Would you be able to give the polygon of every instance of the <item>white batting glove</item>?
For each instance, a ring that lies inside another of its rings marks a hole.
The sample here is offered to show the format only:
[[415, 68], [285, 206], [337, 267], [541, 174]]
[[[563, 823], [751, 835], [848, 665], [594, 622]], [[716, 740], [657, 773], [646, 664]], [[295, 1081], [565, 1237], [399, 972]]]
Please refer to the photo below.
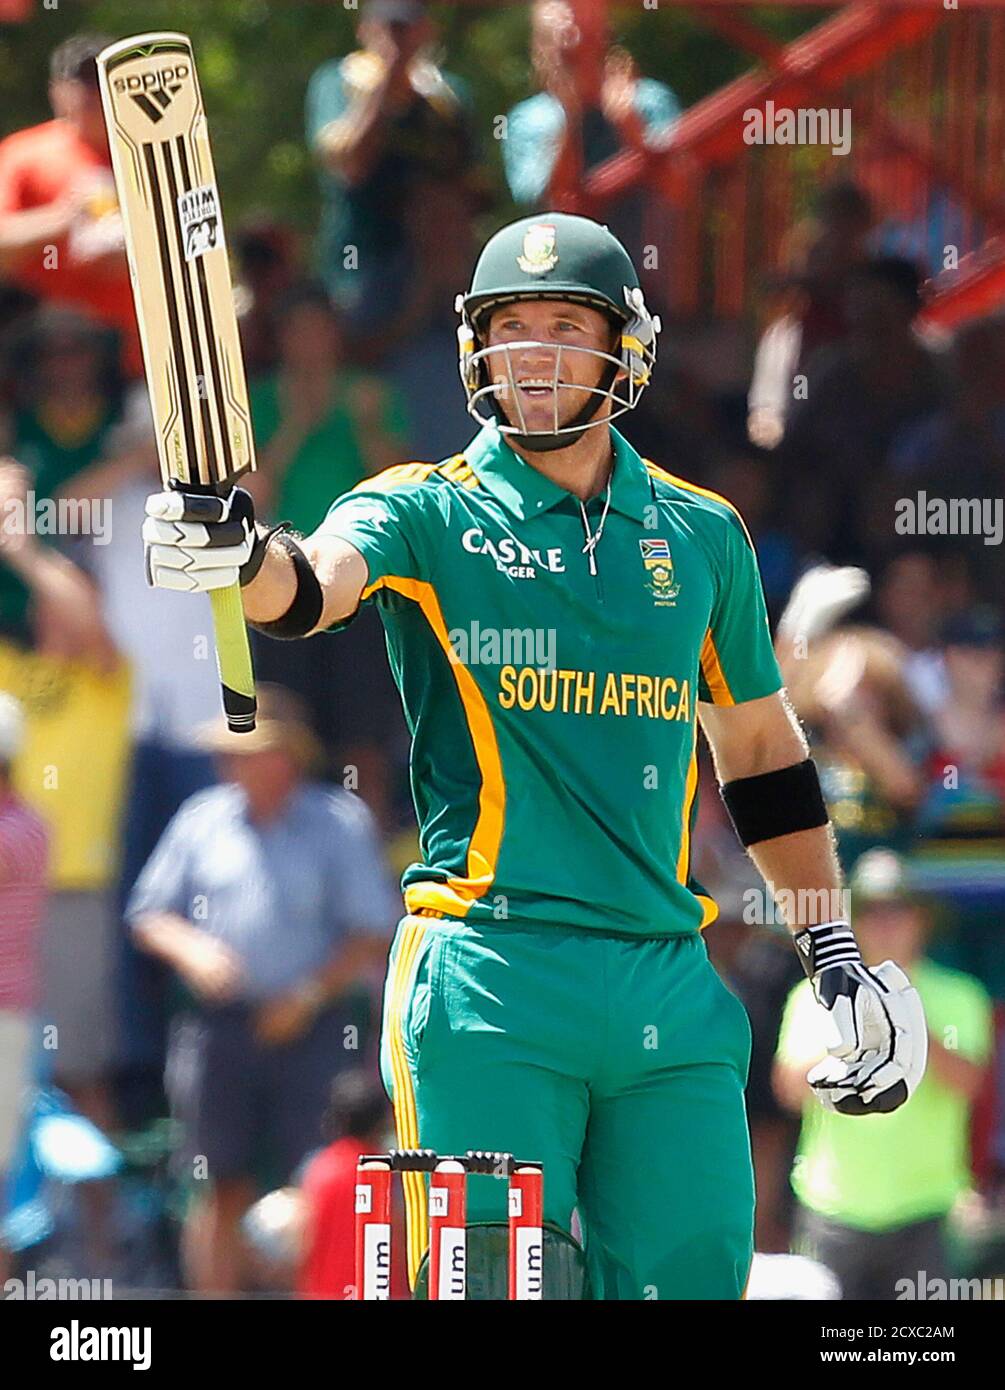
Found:
[[873, 969], [865, 967], [850, 927], [845, 923], [831, 923], [799, 931], [795, 940], [818, 1000], [830, 1016], [832, 1042], [828, 1049], [829, 1056], [812, 1068], [807, 1079], [825, 1108], [851, 1115], [892, 1112], [906, 1102], [922, 1080], [927, 1062], [927, 1028], [921, 999], [901, 968], [890, 960]]
[[148, 496], [145, 509], [146, 517], [142, 530], [148, 583], [154, 587], [184, 592], [205, 592], [228, 587], [239, 582], [241, 568], [248, 563], [257, 542], [253, 500], [244, 489], [235, 488], [223, 496], [166, 489]]

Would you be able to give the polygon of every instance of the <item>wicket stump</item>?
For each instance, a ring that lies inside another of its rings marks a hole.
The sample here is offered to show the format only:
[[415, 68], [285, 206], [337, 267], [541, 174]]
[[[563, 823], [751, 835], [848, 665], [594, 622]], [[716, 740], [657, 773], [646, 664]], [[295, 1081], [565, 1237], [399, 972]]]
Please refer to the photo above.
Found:
[[393, 1172], [429, 1172], [429, 1299], [459, 1301], [466, 1299], [467, 1266], [466, 1185], [470, 1173], [508, 1179], [509, 1266], [508, 1297], [512, 1300], [542, 1300], [543, 1294], [543, 1173], [541, 1163], [515, 1160], [511, 1154], [469, 1150], [463, 1157], [441, 1157], [431, 1150], [393, 1150], [386, 1154], [362, 1156], [358, 1162], [355, 1195], [355, 1298], [363, 1300], [389, 1300], [391, 1283], [391, 1188]]

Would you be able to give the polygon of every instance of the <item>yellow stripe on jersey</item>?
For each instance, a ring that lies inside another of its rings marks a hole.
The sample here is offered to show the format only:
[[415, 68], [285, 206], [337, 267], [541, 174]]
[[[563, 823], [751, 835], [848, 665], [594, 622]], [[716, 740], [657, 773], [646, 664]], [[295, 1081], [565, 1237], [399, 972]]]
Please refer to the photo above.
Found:
[[712, 698], [713, 704], [721, 706], [731, 706], [736, 703], [723, 671], [712, 634], [711, 629], [707, 629], [700, 654], [701, 669]]
[[[686, 777], [682, 814], [680, 845], [677, 864], [677, 881], [687, 887], [690, 875], [691, 841], [691, 817], [698, 784], [697, 726], [696, 720], [693, 731], [692, 750]], [[698, 930], [702, 930], [718, 918], [719, 907], [712, 898], [700, 893], [693, 894], [702, 906], [702, 918]]]
[[487, 704], [470, 671], [458, 658], [450, 643], [436, 591], [429, 582], [398, 576], [383, 576], [363, 591], [363, 600], [381, 588], [387, 588], [417, 602], [450, 665], [459, 692], [481, 777], [478, 817], [468, 843], [465, 877], [450, 877], [444, 882], [428, 880], [408, 885], [404, 895], [406, 910], [413, 912], [420, 908], [436, 910], [454, 916], [465, 916], [472, 903], [486, 893], [494, 880], [503, 831], [506, 799], [501, 760], [492, 719]]
[[[735, 701], [722, 667], [711, 629], [706, 632], [701, 652], [701, 669], [715, 705], [732, 706]], [[713, 491], [699, 486], [666, 471], [648, 460], [643, 460], [647, 470], [652, 477], [660, 479], [680, 488], [724, 505], [737, 518], [752, 549], [753, 543], [742, 516], [728, 499]]]
[[408, 483], [423, 482], [436, 472], [442, 476], [470, 490], [479, 486], [479, 480], [463, 454], [457, 454], [444, 463], [404, 462], [389, 467], [376, 474], [363, 479], [353, 487], [351, 491], [391, 491]]
[[695, 721], [692, 738], [692, 751], [687, 772], [682, 810], [681, 834], [677, 865], [677, 878], [679, 883], [686, 885], [688, 880], [690, 864], [690, 829], [691, 815], [698, 782], [698, 767], [696, 743], [697, 737], [697, 721]]
[[[402, 924], [399, 947], [392, 974], [387, 1023], [387, 1031], [393, 1090], [393, 1105], [397, 1143], [400, 1149], [418, 1149], [420, 1145], [415, 1089], [405, 1050], [403, 1019], [405, 1002], [414, 977], [415, 964], [428, 928], [420, 919], [406, 918]], [[402, 1177], [406, 1216], [407, 1265], [409, 1284], [413, 1288], [426, 1245], [428, 1224], [426, 1187], [422, 1173], [406, 1173]]]
[[725, 497], [715, 492], [688, 481], [661, 468], [648, 459], [642, 460], [650, 475], [690, 492], [721, 504], [728, 508], [741, 524], [744, 534], [753, 549], [753, 542], [742, 516], [736, 507]]
[[423, 481], [438, 468], [437, 464], [410, 462], [391, 466], [374, 475], [363, 479], [350, 491], [390, 491], [407, 483]]
[[458, 454], [447, 462], [440, 466], [439, 471], [446, 478], [470, 490], [476, 488], [480, 485], [477, 476], [462, 454]]

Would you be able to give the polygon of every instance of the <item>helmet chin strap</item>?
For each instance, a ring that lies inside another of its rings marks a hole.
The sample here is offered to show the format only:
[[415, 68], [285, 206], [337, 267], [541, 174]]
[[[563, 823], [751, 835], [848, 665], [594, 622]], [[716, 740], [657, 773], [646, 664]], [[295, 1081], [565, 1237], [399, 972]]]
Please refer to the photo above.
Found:
[[[542, 433], [518, 434], [508, 430], [503, 437], [509, 441], [514, 441], [529, 452], [547, 453], [570, 447], [581, 438], [604, 401], [613, 384], [619, 368], [616, 361], [606, 365], [602, 377], [582, 408], [564, 428], [562, 433]], [[498, 401], [492, 398], [489, 406], [500, 424], [511, 425]]]

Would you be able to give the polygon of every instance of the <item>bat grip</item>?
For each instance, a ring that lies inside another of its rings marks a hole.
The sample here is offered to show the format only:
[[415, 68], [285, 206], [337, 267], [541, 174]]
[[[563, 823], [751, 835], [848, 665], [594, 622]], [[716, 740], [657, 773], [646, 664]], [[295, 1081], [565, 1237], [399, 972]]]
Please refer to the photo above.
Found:
[[249, 642], [239, 583], [229, 587], [210, 591], [219, 671], [224, 708], [229, 728], [234, 733], [254, 731], [257, 706]]

